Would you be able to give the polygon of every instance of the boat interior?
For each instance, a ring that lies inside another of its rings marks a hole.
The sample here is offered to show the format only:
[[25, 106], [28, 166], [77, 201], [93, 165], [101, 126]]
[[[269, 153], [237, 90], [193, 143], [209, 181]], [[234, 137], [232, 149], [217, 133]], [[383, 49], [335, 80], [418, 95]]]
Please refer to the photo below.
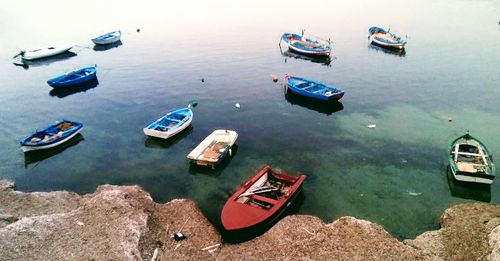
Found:
[[173, 114], [166, 117], [157, 122], [156, 126], [153, 128], [156, 130], [162, 131], [166, 131], [177, 126], [180, 123], [184, 121], [187, 117], [187, 115], [181, 114]]
[[488, 163], [486, 159], [487, 155], [485, 155], [483, 151], [480, 147], [473, 144], [456, 144], [454, 150], [452, 153], [454, 156], [454, 160], [456, 164], [459, 171], [472, 173], [479, 172], [486, 172], [488, 167]]
[[253, 184], [246, 190], [241, 194], [237, 198], [236, 202], [250, 205], [266, 210], [269, 210], [279, 202], [277, 201], [287, 194], [290, 190], [291, 186], [295, 183], [296, 179], [293, 180], [280, 178], [279, 176], [275, 175], [270, 171], [269, 171], [263, 175]]
[[328, 90], [325, 86], [317, 84], [310, 82], [302, 82], [294, 86], [305, 91], [317, 94], [325, 94]]
[[224, 152], [229, 145], [230, 143], [225, 141], [215, 140], [214, 140], [206, 147], [200, 155], [202, 157], [198, 157], [198, 159], [205, 160], [214, 161], [218, 159], [220, 155]]

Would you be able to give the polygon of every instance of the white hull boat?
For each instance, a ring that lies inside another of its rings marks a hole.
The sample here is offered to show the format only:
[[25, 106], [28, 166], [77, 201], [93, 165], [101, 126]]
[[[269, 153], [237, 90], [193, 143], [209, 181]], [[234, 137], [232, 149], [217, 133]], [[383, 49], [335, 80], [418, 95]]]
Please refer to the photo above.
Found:
[[193, 150], [186, 157], [193, 163], [204, 166], [209, 166], [213, 168], [223, 160], [227, 155], [232, 156], [232, 147], [236, 141], [238, 135], [235, 131], [229, 130], [216, 130], [208, 136]]
[[53, 46], [44, 47], [30, 50], [22, 50], [20, 54], [21, 54], [22, 59], [27, 60], [32, 60], [44, 58], [52, 56], [63, 53], [67, 51], [68, 51], [75, 46], [75, 45], [71, 43], [66, 43], [68, 44], [51, 45]]

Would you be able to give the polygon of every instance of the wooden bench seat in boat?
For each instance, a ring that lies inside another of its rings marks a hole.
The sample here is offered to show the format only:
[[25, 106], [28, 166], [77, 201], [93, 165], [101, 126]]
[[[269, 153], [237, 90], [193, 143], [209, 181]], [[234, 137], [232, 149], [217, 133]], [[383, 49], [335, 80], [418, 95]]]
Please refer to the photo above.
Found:
[[277, 204], [278, 202], [278, 200], [275, 200], [267, 197], [261, 196], [257, 194], [252, 194], [254, 195], [250, 195], [249, 197], [256, 200], [261, 201], [272, 204], [273, 205]]

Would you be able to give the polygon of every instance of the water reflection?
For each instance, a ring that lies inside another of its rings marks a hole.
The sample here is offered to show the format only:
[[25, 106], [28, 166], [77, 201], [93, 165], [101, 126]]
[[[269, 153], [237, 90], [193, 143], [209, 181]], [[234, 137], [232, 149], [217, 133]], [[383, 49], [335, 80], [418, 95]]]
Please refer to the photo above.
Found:
[[191, 133], [193, 129], [192, 124], [185, 129], [180, 132], [174, 136], [167, 139], [156, 138], [148, 136], [144, 142], [144, 146], [148, 148], [161, 149], [167, 149], [177, 143], [183, 138]]
[[232, 155], [232, 156], [228, 155], [213, 169], [210, 167], [206, 166], [202, 166], [190, 163], [189, 170], [188, 170], [190, 174], [203, 174], [211, 176], [217, 176], [221, 175], [224, 170], [229, 164], [236, 155], [238, 150], [238, 145], [234, 144], [231, 149]]
[[65, 52], [57, 55], [35, 60], [27, 61], [29, 60], [22, 60], [20, 57], [18, 61], [13, 62], [13, 65], [22, 67], [27, 70], [30, 67], [48, 66], [53, 63], [59, 61], [61, 61], [69, 59], [77, 55], [76, 53], [69, 51]]
[[72, 138], [64, 143], [52, 148], [41, 150], [37, 150], [24, 153], [25, 168], [29, 168], [29, 165], [37, 163], [63, 152], [65, 150], [76, 145], [82, 141], [84, 140], [84, 138], [82, 134], [79, 133]]
[[122, 45], [122, 41], [120, 40], [114, 43], [103, 45], [94, 45], [93, 50], [96, 51], [105, 51], [113, 48], [117, 48]]
[[316, 63], [322, 64], [326, 66], [331, 66], [331, 60], [330, 56], [307, 55], [301, 54], [289, 49], [283, 51], [281, 46], [280, 45], [280, 50], [281, 54], [285, 57], [285, 63], [287, 62], [287, 58], [291, 58], [298, 59], [307, 60]]
[[485, 202], [491, 202], [491, 185], [487, 184], [474, 183], [468, 182], [463, 182], [455, 180], [451, 171], [450, 167], [448, 166], [446, 171], [447, 173], [447, 179], [451, 194], [451, 196], [466, 199], [470, 199]]
[[343, 110], [343, 104], [338, 101], [333, 101], [328, 102], [309, 98], [305, 97], [289, 92], [285, 94], [285, 98], [290, 104], [294, 105], [298, 105], [305, 108], [316, 111], [323, 114], [330, 115], [338, 111]]
[[84, 92], [88, 90], [96, 87], [99, 83], [96, 77], [93, 79], [87, 82], [69, 87], [60, 88], [52, 89], [49, 93], [50, 96], [55, 96], [59, 98], [63, 98], [70, 95], [81, 92]]
[[369, 45], [368, 44], [368, 48], [376, 52], [382, 52], [388, 54], [404, 57], [406, 54], [405, 48], [401, 49], [397, 49], [393, 48], [380, 46], [373, 43]]

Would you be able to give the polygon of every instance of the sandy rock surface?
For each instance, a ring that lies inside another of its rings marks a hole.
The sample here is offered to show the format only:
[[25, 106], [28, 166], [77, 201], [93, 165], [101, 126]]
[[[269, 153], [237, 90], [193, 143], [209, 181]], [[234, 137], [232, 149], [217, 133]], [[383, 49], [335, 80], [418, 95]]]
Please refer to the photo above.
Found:
[[[426, 232], [412, 240], [399, 241], [386, 232], [381, 225], [352, 217], [343, 217], [326, 224], [317, 217], [302, 215], [286, 216], [264, 234], [252, 240], [237, 244], [228, 244], [205, 217], [193, 201], [185, 199], [173, 200], [165, 204], [155, 203], [147, 192], [138, 186], [117, 186], [107, 185], [99, 186], [94, 193], [83, 195], [62, 191], [26, 193], [15, 191], [13, 182], [0, 180], [0, 260], [151, 260], [153, 256], [157, 260], [500, 260], [500, 207], [496, 205], [477, 203], [460, 204], [446, 209], [440, 219], [441, 229]], [[171, 235], [179, 231], [187, 238], [176, 241]]]

